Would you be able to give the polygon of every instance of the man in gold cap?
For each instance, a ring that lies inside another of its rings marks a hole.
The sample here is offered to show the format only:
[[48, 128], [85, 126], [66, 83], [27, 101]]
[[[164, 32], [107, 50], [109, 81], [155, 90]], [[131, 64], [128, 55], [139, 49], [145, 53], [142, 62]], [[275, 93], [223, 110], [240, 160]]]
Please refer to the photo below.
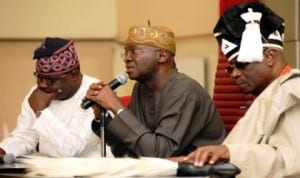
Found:
[[293, 69], [287, 64], [283, 58], [284, 20], [265, 5], [261, 3], [242, 3], [226, 9], [218, 22], [214, 30], [215, 35], [223, 53], [225, 54], [230, 64], [227, 69], [231, 76], [245, 93], [251, 93], [257, 96], [253, 103], [226, 138], [222, 145], [201, 147], [196, 150], [182, 160], [192, 162], [199, 166], [206, 164], [214, 164], [221, 160], [227, 160], [239, 167], [242, 173], [236, 177], [255, 178], [265, 178], [300, 177], [300, 139], [299, 132], [300, 124], [299, 120], [300, 110], [300, 71], [297, 69]]
[[[177, 71], [174, 58], [176, 53], [175, 37], [172, 31], [165, 26], [135, 26], [130, 28], [128, 37], [125, 45], [123, 57], [127, 73], [130, 79], [137, 81], [133, 89], [130, 102], [128, 108], [125, 107], [114, 92], [105, 83], [98, 83], [91, 85], [86, 98], [94, 101], [103, 107], [113, 112], [115, 116], [107, 122], [107, 141], [111, 148], [114, 155], [119, 157], [127, 155], [133, 157], [146, 156], [166, 158], [172, 156], [184, 155], [192, 151], [197, 147], [209, 144], [217, 144], [222, 142], [225, 136], [225, 132], [224, 125], [210, 97], [200, 84], [186, 75]], [[93, 124], [93, 130], [97, 131], [97, 124]], [[96, 118], [100, 118], [96, 111]]]
[[38, 148], [40, 154], [44, 156], [57, 157], [100, 157], [100, 143], [99, 139], [90, 128], [90, 123], [94, 117], [92, 109], [86, 110], [81, 109], [80, 104], [90, 84], [99, 80], [93, 77], [82, 74], [80, 70], [79, 59], [77, 55], [73, 41], [60, 38], [46, 38], [42, 44], [34, 52], [34, 58], [36, 61], [34, 76], [36, 77], [37, 85], [33, 86], [24, 99], [19, 117], [18, 118], [17, 126], [8, 138], [4, 139], [0, 144], [0, 155], [8, 153], [14, 154], [15, 156], [32, 154]]

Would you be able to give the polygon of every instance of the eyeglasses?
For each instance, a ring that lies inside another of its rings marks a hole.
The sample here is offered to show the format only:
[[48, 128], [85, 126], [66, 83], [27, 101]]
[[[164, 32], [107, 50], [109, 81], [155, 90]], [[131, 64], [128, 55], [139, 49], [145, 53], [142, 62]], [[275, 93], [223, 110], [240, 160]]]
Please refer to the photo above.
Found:
[[[224, 70], [230, 74], [233, 72], [234, 68], [238, 69], [239, 70], [243, 70], [251, 63], [247, 62], [243, 63], [235, 61], [236, 62], [234, 62], [228, 66], [228, 67]], [[267, 52], [271, 50], [277, 52], [275, 51], [279, 51], [277, 49], [265, 47], [263, 50], [263, 52], [264, 56]]]
[[247, 62], [247, 63], [236, 62], [234, 63], [229, 65], [229, 66], [224, 70], [230, 74], [232, 73], [235, 68], [239, 70], [244, 70], [247, 66], [247, 65], [251, 64]]
[[159, 51], [162, 49], [156, 48], [151, 49], [139, 48], [129, 48], [124, 50], [126, 51], [121, 53], [121, 58], [123, 59], [128, 56], [131, 57], [135, 57], [140, 54], [142, 54], [147, 51]]
[[42, 82], [43, 82], [48, 85], [52, 85], [59, 80], [60, 80], [66, 76], [67, 76], [67, 74], [63, 74], [58, 76], [52, 76], [48, 78], [48, 77], [41, 76], [36, 72], [35, 72], [32, 74], [36, 77], [37, 81]]

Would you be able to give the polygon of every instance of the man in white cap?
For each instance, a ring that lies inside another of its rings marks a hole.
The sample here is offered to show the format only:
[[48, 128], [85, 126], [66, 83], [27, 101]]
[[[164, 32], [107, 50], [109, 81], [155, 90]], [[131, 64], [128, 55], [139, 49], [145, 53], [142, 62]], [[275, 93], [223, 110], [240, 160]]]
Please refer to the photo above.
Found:
[[251, 93], [257, 96], [255, 100], [244, 116], [235, 126], [224, 141], [222, 145], [201, 147], [185, 157], [177, 158], [177, 161], [183, 161], [192, 162], [198, 166], [202, 166], [207, 163], [214, 164], [221, 160], [227, 160], [239, 167], [242, 173], [237, 177], [255, 178], [270, 177], [293, 177], [300, 176], [300, 139], [299, 132], [300, 124], [299, 120], [300, 112], [300, 71], [292, 68], [284, 62], [283, 55], [284, 20], [263, 4], [259, 3], [243, 3], [232, 7], [226, 10], [219, 20], [214, 30], [215, 35], [223, 53], [225, 54], [230, 64], [227, 70], [231, 75], [244, 93]]

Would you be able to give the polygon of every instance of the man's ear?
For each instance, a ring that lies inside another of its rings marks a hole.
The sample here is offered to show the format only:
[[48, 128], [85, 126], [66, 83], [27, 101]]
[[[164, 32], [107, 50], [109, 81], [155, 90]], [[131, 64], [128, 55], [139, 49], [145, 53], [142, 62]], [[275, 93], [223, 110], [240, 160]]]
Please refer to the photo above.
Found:
[[265, 56], [266, 61], [268, 65], [269, 66], [273, 66], [276, 61], [276, 59], [277, 51], [274, 49], [267, 49], [265, 52], [264, 56]]
[[165, 50], [161, 50], [157, 53], [158, 57], [158, 62], [161, 63], [165, 63], [168, 59], [170, 57], [170, 53]]
[[72, 70], [70, 74], [72, 79], [77, 79], [80, 73], [80, 70], [79, 69], [76, 69]]

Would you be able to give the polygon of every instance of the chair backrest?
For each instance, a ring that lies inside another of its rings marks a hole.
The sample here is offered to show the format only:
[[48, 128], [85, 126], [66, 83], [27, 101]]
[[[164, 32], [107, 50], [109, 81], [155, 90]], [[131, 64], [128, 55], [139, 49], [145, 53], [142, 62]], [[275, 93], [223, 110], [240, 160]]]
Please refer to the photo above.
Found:
[[130, 102], [131, 96], [129, 95], [125, 96], [121, 96], [120, 98], [124, 105], [127, 106], [128, 106], [128, 105]]

